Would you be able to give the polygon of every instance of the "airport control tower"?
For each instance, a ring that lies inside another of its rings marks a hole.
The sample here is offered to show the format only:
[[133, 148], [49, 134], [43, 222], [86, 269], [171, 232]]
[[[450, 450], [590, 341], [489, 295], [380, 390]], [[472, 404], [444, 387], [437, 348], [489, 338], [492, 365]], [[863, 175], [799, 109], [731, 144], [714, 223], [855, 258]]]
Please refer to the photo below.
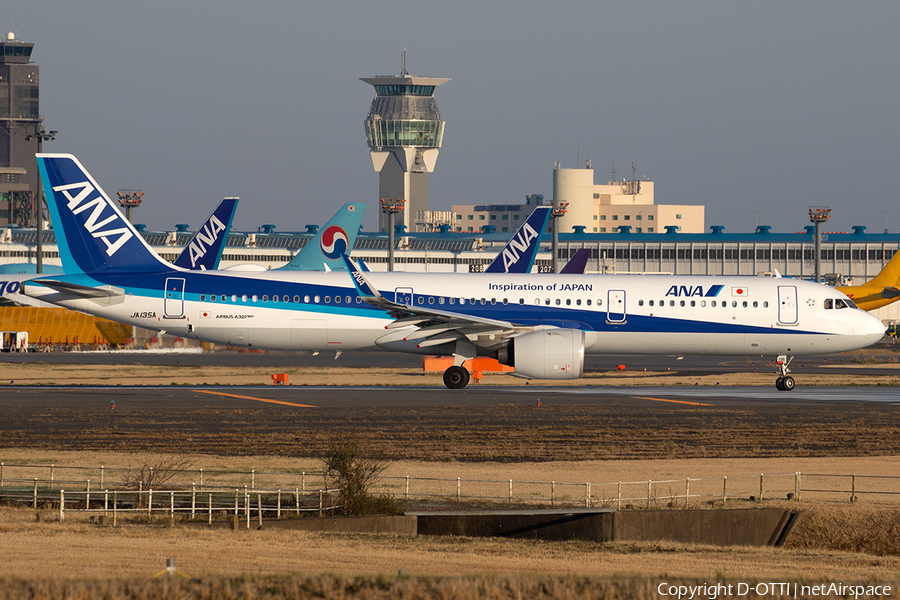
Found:
[[42, 139], [53, 139], [50, 135], [44, 135], [39, 107], [39, 67], [30, 61], [34, 44], [19, 41], [11, 31], [4, 40], [0, 40], [0, 225], [11, 223], [23, 227], [34, 227], [36, 222], [39, 177], [34, 154], [40, 150]]
[[[444, 126], [434, 96], [434, 89], [450, 79], [410, 76], [405, 70], [405, 55], [400, 76], [383, 76], [360, 79], [375, 87], [376, 94], [365, 122], [366, 134], [374, 169], [380, 173], [379, 199], [407, 199], [399, 220], [394, 223], [407, 225], [406, 231], [414, 231], [418, 213], [428, 210], [428, 173], [433, 171], [441, 145]], [[382, 231], [387, 230], [388, 216], [382, 213], [379, 223]]]

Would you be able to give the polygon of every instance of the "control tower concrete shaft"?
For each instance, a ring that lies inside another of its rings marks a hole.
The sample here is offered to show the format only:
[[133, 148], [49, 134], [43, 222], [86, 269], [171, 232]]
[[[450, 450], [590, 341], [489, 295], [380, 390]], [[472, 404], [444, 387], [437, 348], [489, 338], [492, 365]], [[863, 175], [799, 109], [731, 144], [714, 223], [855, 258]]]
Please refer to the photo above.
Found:
[[[418, 213], [428, 210], [428, 173], [433, 171], [441, 145], [444, 126], [434, 96], [434, 89], [450, 79], [410, 76], [404, 69], [400, 76], [382, 76], [360, 79], [375, 87], [376, 94], [365, 122], [366, 135], [374, 170], [380, 173], [379, 198], [406, 199], [406, 205], [402, 213], [402, 222], [408, 231], [414, 231]], [[387, 215], [381, 214], [380, 228], [383, 232], [388, 226]]]

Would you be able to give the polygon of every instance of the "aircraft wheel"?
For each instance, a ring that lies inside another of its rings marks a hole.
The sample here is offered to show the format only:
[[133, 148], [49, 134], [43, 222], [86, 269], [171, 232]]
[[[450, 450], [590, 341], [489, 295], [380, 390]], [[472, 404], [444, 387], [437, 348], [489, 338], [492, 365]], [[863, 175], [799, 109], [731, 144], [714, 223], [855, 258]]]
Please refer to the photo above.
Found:
[[777, 377], [775, 385], [776, 389], [780, 391], [784, 391], [783, 383], [784, 379], [784, 377]]
[[443, 373], [443, 379], [445, 386], [451, 389], [460, 389], [466, 387], [469, 381], [470, 377], [468, 370], [460, 366], [451, 366]]
[[795, 383], [794, 378], [790, 376], [785, 376], [782, 382], [782, 390], [787, 391], [791, 391], [795, 388]]

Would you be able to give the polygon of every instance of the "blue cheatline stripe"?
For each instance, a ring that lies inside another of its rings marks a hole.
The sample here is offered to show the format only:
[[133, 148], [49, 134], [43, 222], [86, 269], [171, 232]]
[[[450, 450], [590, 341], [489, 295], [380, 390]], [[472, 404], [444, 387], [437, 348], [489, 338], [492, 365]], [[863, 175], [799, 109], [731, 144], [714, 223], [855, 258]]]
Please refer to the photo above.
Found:
[[719, 293], [723, 287], [723, 285], [711, 285], [704, 297], [716, 297]]

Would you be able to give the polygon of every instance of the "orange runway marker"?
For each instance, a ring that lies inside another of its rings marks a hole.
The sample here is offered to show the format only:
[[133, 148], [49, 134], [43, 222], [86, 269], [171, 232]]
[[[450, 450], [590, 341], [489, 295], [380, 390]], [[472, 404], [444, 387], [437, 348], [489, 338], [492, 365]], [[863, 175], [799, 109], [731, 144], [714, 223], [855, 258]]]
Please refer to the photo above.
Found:
[[673, 403], [683, 404], [697, 406], [713, 406], [715, 405], [695, 402], [674, 400], [670, 399], [664, 399], [649, 397], [632, 397], [638, 399], [644, 399], [654, 401], [666, 402]]
[[208, 390], [191, 390], [200, 393], [205, 393], [213, 395], [217, 395], [236, 398], [283, 405], [296, 407], [317, 408], [317, 406], [289, 402], [248, 396], [238, 395]]

